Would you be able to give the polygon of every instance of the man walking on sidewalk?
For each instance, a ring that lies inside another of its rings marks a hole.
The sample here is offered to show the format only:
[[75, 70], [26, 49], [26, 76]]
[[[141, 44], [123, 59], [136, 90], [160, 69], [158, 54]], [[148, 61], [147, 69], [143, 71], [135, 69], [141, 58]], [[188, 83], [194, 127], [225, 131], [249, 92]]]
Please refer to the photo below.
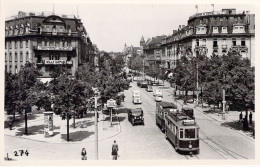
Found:
[[112, 154], [113, 160], [117, 160], [118, 154], [118, 149], [119, 151], [118, 147], [118, 143], [117, 145], [116, 140], [114, 140], [114, 143], [112, 145]]

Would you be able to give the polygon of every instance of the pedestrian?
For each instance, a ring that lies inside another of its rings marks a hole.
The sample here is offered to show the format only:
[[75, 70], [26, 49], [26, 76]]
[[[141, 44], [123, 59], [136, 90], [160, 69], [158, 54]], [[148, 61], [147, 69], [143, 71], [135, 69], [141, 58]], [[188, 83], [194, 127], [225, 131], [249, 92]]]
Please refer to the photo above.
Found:
[[117, 145], [116, 140], [114, 140], [114, 143], [112, 145], [112, 156], [113, 160], [117, 160], [118, 154], [118, 149], [119, 151], [118, 144]]
[[242, 122], [243, 115], [241, 110], [241, 112], [239, 116], [239, 122]]
[[250, 112], [249, 117], [249, 121], [251, 125], [252, 123], [252, 112]]
[[81, 152], [82, 158], [82, 160], [87, 160], [87, 153], [84, 147]]

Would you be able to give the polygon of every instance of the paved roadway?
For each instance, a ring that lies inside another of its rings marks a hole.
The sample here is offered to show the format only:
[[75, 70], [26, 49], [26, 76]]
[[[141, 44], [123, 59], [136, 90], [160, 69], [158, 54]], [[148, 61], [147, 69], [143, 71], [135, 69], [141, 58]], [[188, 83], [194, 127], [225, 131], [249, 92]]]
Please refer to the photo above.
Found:
[[[145, 89], [137, 87], [136, 82], [131, 83], [132, 87], [124, 92], [126, 96], [124, 106], [128, 108], [142, 107], [144, 111], [145, 126], [141, 125], [133, 126], [128, 122], [126, 113], [119, 113], [121, 132], [117, 135], [105, 140], [99, 141], [99, 159], [104, 160], [110, 160], [111, 148], [114, 139], [119, 143], [119, 160], [150, 159], [166, 159], [170, 160], [189, 159], [242, 159], [246, 158], [249, 159], [254, 158], [255, 142], [229, 128], [220, 126], [220, 123], [197, 111], [195, 112], [196, 120], [200, 127], [200, 146], [201, 150], [199, 155], [193, 157], [185, 156], [175, 152], [175, 151], [171, 144], [165, 139], [164, 135], [155, 124], [155, 101], [152, 92], [146, 92]], [[81, 143], [64, 143], [56, 144], [33, 141], [7, 136], [5, 136], [5, 152], [12, 154], [13, 151], [21, 149], [28, 149], [30, 154], [28, 157], [16, 157], [16, 159], [21, 160], [80, 160], [80, 153], [82, 148], [85, 147], [88, 153], [88, 159], [95, 159], [95, 142]], [[140, 105], [134, 105], [131, 101], [131, 90], [140, 89], [142, 96], [143, 103]], [[172, 96], [172, 88], [168, 89], [162, 89], [164, 94], [163, 101], [173, 101]]]

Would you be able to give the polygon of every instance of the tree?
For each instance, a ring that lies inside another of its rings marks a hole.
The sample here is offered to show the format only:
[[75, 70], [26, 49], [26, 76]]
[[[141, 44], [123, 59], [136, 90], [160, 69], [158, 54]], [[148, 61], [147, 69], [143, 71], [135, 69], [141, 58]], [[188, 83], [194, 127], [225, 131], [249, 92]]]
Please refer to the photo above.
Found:
[[37, 76], [39, 75], [38, 71], [32, 63], [26, 63], [25, 66], [22, 66], [21, 69], [18, 74], [18, 82], [19, 88], [18, 93], [18, 97], [17, 104], [19, 109], [20, 107], [20, 110], [24, 111], [25, 119], [25, 132], [26, 136], [28, 134], [27, 125], [27, 112], [32, 109], [30, 107], [36, 103], [35, 94], [36, 96], [35, 90], [34, 88], [37, 81]]

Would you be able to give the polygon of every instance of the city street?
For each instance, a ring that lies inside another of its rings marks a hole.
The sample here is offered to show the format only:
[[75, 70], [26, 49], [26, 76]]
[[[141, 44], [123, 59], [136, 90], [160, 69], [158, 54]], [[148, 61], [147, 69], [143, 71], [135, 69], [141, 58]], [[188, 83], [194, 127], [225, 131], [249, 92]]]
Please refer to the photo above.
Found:
[[[221, 122], [199, 111], [195, 111], [196, 121], [200, 127], [200, 154], [192, 157], [177, 153], [169, 141], [166, 140], [164, 134], [155, 124], [155, 101], [152, 92], [146, 92], [144, 88], [137, 87], [136, 82], [133, 82], [130, 89], [123, 92], [126, 95], [125, 102], [122, 103], [124, 108], [136, 108], [141, 107], [144, 111], [144, 119], [145, 125], [138, 125], [134, 126], [127, 120], [127, 113], [121, 112], [118, 114], [119, 124], [114, 126], [119, 126], [119, 131], [116, 133], [111, 130], [111, 136], [104, 138], [99, 138], [99, 160], [107, 160], [111, 159], [111, 145], [115, 139], [119, 145], [119, 160], [150, 159], [166, 159], [170, 160], [193, 159], [253, 159], [255, 155], [255, 144], [254, 140], [228, 127], [221, 126]], [[81, 142], [71, 142], [49, 143], [10, 136], [5, 136], [5, 154], [9, 152], [9, 156], [15, 159], [20, 160], [80, 160], [81, 156], [80, 153], [82, 148], [85, 147], [87, 151], [87, 156], [89, 160], [95, 160], [95, 150], [94, 133], [92, 133], [89, 140], [87, 139]], [[132, 103], [131, 90], [140, 90], [143, 103], [140, 105], [135, 105]], [[161, 87], [164, 95], [163, 100], [166, 101], [173, 102], [172, 92], [172, 88], [168, 87]], [[12, 156], [14, 151], [23, 149], [24, 150], [28, 150], [30, 156]], [[109, 133], [109, 128], [106, 130], [99, 130], [99, 137], [103, 133]], [[103, 122], [99, 121], [99, 126], [101, 126]]]

